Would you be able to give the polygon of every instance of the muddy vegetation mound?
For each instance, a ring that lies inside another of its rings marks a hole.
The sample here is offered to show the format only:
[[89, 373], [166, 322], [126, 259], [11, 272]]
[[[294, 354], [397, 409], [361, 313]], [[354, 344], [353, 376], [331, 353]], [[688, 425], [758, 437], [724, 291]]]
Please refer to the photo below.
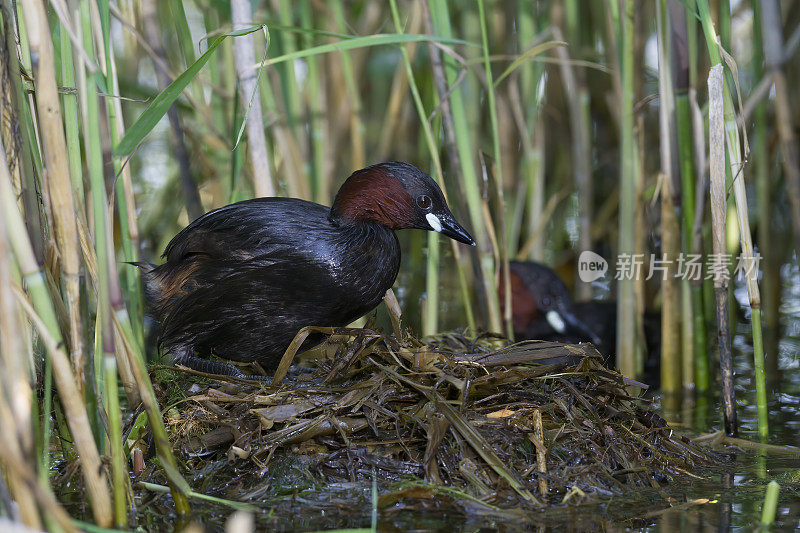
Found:
[[164, 370], [161, 393], [174, 442], [184, 459], [193, 489], [235, 500], [278, 498], [333, 486], [370, 487], [373, 479], [378, 480], [381, 508], [403, 501], [450, 501], [459, 505], [499, 510], [561, 504], [619, 494], [638, 487], [658, 490], [671, 482], [689, 482], [721, 460], [670, 429], [641, 395], [644, 387], [604, 367], [593, 346], [531, 341], [496, 348], [498, 339], [447, 334], [423, 341], [407, 335], [386, 335], [371, 329], [339, 330], [323, 347], [328, 356], [307, 361], [287, 379], [273, 387], [240, 382], [206, 382], [193, 375]]

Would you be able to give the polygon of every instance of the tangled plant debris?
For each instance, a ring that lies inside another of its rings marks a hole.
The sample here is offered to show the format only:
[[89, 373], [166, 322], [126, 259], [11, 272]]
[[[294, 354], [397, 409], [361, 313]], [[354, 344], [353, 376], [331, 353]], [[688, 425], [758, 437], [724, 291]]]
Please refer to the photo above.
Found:
[[[497, 511], [576, 502], [639, 488], [657, 489], [673, 481], [691, 482], [705, 468], [719, 464], [720, 458], [673, 432], [640, 395], [643, 386], [605, 368], [591, 344], [569, 345], [532, 340], [496, 349], [498, 339], [488, 336], [470, 338], [455, 332], [424, 340], [398, 334], [388, 335], [368, 327], [363, 329], [342, 329], [326, 341], [314, 359], [302, 362], [303, 370], [274, 388], [236, 381], [204, 388], [196, 385], [177, 399], [162, 388], [164, 406], [173, 399], [167, 418], [173, 439], [194, 478], [194, 490], [242, 501], [302, 492], [306, 487], [368, 485], [374, 477], [380, 480], [380, 508], [405, 500], [441, 499], [454, 502], [462, 507]], [[231, 478], [221, 485], [212, 481], [224, 471]], [[177, 383], [173, 375], [161, 385]], [[279, 473], [288, 468], [290, 472], [279, 481]], [[182, 377], [183, 385], [197, 376]]]

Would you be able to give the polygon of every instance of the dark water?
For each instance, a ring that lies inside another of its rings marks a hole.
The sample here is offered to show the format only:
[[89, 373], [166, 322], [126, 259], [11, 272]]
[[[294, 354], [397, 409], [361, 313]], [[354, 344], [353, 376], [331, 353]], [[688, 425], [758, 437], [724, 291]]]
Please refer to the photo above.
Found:
[[[739, 454], [730, 474], [714, 477], [680, 489], [687, 499], [710, 499], [709, 504], [673, 509], [661, 515], [648, 529], [663, 531], [709, 529], [720, 531], [748, 531], [759, 525], [766, 483], [776, 479], [781, 486], [774, 530], [800, 530], [800, 484], [784, 481], [783, 476], [800, 468], [800, 456], [790, 457], [767, 453], [748, 452]], [[777, 357], [777, 374], [768, 376], [770, 444], [800, 446], [800, 273], [795, 261], [782, 267], [781, 335], [776, 353], [767, 353], [767, 357]], [[758, 442], [756, 404], [753, 370], [751, 328], [747, 321], [739, 321], [733, 343], [735, 354], [735, 383], [739, 421], [739, 437]], [[668, 419], [699, 431], [716, 431], [722, 428], [719, 397], [715, 395], [699, 398], [659, 398], [662, 414]], [[737, 287], [736, 296], [741, 305], [746, 306], [747, 298], [745, 287]], [[743, 316], [749, 318], [746, 307]]]
[[[443, 497], [411, 502], [406, 506], [399, 504], [379, 511], [376, 522], [378, 531], [515, 531], [526, 530], [549, 531], [596, 531], [626, 529], [645, 531], [707, 530], [722, 531], [752, 531], [761, 519], [761, 505], [767, 481], [800, 467], [800, 458], [789, 459], [740, 453], [728, 471], [702, 475], [702, 479], [690, 484], [665, 486], [662, 491], [642, 490], [604, 500], [553, 508], [543, 511], [492, 513], [480, 508], [461, 510]], [[354, 483], [328, 486], [323, 489], [310, 488], [282, 498], [262, 501], [256, 521], [258, 529], [280, 531], [311, 531], [350, 528], [371, 528], [371, 486]], [[800, 492], [782, 482], [777, 515], [772, 530], [796, 530], [800, 525]], [[209, 530], [221, 530], [231, 510], [215, 506], [205, 508], [196, 518]], [[163, 520], [163, 509], [154, 511], [151, 527]]]

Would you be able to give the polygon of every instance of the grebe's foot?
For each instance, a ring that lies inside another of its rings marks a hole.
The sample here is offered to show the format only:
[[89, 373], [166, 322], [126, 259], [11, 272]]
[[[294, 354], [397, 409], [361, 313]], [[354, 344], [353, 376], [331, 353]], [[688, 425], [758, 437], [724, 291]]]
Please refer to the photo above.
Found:
[[250, 374], [244, 372], [236, 366], [232, 364], [218, 361], [213, 361], [190, 354], [185, 353], [175, 356], [174, 361], [175, 363], [206, 374], [213, 374], [232, 377], [240, 379], [257, 381], [268, 384], [272, 383], [272, 377]]

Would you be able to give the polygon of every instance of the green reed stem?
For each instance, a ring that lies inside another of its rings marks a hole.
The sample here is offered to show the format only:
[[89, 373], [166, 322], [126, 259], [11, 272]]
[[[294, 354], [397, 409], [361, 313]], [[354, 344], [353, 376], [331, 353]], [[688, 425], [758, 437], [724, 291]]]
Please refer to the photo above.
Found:
[[679, 280], [675, 276], [675, 268], [679, 251], [679, 231], [674, 202], [673, 157], [672, 137], [674, 100], [671, 64], [668, 43], [669, 27], [667, 15], [667, 0], [660, 0], [657, 7], [656, 20], [658, 48], [659, 124], [660, 137], [659, 146], [661, 159], [662, 187], [660, 198], [661, 206], [661, 240], [662, 256], [667, 259], [667, 274], [662, 277], [662, 314], [661, 318], [662, 338], [661, 369], [661, 388], [666, 392], [673, 392], [679, 389], [682, 385], [687, 388], [693, 384], [693, 370], [690, 358], [688, 372], [685, 366], [686, 359], [681, 349], [681, 334], [679, 321], [681, 316], [681, 297]]
[[[542, 123], [541, 106], [544, 94], [542, 77], [545, 72], [544, 63], [533, 61], [520, 66], [518, 95], [526, 129], [522, 136], [523, 158], [521, 162], [521, 169], [526, 188], [525, 198], [518, 198], [524, 207], [528, 221], [527, 226], [528, 238], [534, 238], [526, 258], [538, 261], [544, 261], [545, 241], [543, 233], [539, 231], [544, 206], [545, 186], [543, 145], [545, 133]], [[531, 1], [518, 2], [517, 20], [518, 24], [518, 45], [521, 50], [526, 50], [534, 44], [537, 32], [549, 23], [546, 19], [546, 9], [542, 20], [535, 20], [536, 3]], [[519, 238], [518, 231], [512, 229], [509, 241], [510, 251], [514, 251]]]
[[[681, 176], [682, 220], [682, 250], [685, 256], [692, 253], [692, 240], [694, 232], [695, 198], [696, 179], [694, 167], [693, 137], [689, 96], [690, 76], [690, 64], [687, 52], [686, 56], [679, 56], [676, 77], [676, 124], [678, 140], [678, 152]], [[682, 282], [682, 294], [684, 314], [683, 319], [684, 363], [688, 360], [695, 366], [692, 372], [697, 389], [704, 392], [708, 387], [708, 364], [705, 346], [705, 327], [702, 310], [702, 280], [687, 280]], [[673, 32], [674, 39], [682, 39], [687, 50], [689, 38], [685, 19], [674, 20], [673, 24], [682, 26], [682, 32]], [[673, 43], [675, 50], [680, 49], [679, 43]], [[690, 367], [684, 366], [684, 372], [692, 371]]]
[[[708, 330], [707, 326], [713, 315], [713, 289], [711, 280], [704, 280], [692, 284], [692, 299], [694, 323], [695, 355], [695, 379], [698, 392], [708, 390], [710, 382], [710, 366], [708, 346]], [[698, 48], [696, 8], [696, 0], [685, 0], [686, 12], [685, 16], [689, 69], [688, 75], [689, 101], [689, 120], [692, 124], [692, 108], [696, 106], [696, 97], [698, 85]], [[703, 224], [701, 219], [698, 223], [699, 228], [693, 226], [690, 252], [698, 254], [703, 252]], [[704, 197], [697, 181], [703, 179], [697, 173], [697, 163], [693, 166], [695, 177], [695, 212], [697, 208], [697, 202], [701, 202]]]
[[103, 362], [106, 402], [109, 424], [109, 443], [111, 450], [112, 483], [114, 510], [114, 522], [119, 527], [125, 527], [127, 520], [127, 495], [126, 486], [128, 481], [127, 476], [126, 459], [122, 445], [121, 412], [117, 382], [117, 367], [113, 352], [108, 351], [110, 347], [113, 351], [113, 346], [104, 348]]
[[[84, 199], [83, 171], [81, 159], [78, 106], [77, 95], [64, 92], [62, 96], [62, 102], [70, 170], [76, 202], [81, 213], [85, 214]], [[63, 28], [60, 32], [61, 78], [61, 86], [75, 88], [75, 77], [71, 45], [67, 32]]]
[[[306, 60], [308, 71], [307, 93], [309, 112], [308, 122], [309, 126], [311, 161], [311, 187], [314, 201], [325, 204], [331, 200], [331, 185], [325, 171], [326, 151], [327, 142], [325, 130], [321, 68], [317, 56], [309, 56]], [[304, 28], [313, 28], [313, 18], [311, 0], [304, 0], [300, 3], [301, 9], [301, 23]], [[310, 49], [313, 45], [313, 35], [305, 32], [302, 36], [303, 47]]]
[[[103, 391], [104, 405], [109, 424], [109, 440], [112, 470], [112, 489], [114, 508], [114, 523], [120, 527], [126, 524], [126, 502], [125, 479], [127, 475], [124, 455], [121, 449], [121, 422], [117, 382], [116, 362], [114, 354], [114, 340], [109, 291], [109, 279], [110, 269], [108, 244], [110, 240], [108, 235], [110, 218], [107, 208], [107, 199], [103, 169], [99, 105], [93, 83], [88, 82], [86, 99], [87, 126], [86, 151], [88, 162], [94, 226], [94, 243], [98, 265], [97, 290], [97, 329], [95, 334], [100, 343], [101, 351], [95, 351], [95, 375], [101, 380], [99, 390]], [[90, 5], [86, 3], [81, 6], [84, 48], [93, 60], [93, 47]], [[109, 50], [106, 48], [107, 66]]]
[[[682, 249], [685, 256], [693, 253], [692, 242], [694, 233], [695, 195], [696, 182], [689, 95], [685, 89], [678, 88], [676, 96], [676, 121], [678, 137], [678, 151], [681, 175], [682, 217]], [[698, 391], [706, 391], [709, 385], [709, 375], [706, 333], [702, 299], [702, 279], [684, 281], [684, 293], [688, 291], [688, 307], [685, 294], [683, 294], [685, 319], [691, 320], [691, 329], [684, 325], [684, 335], [690, 335], [694, 367], [693, 371], [695, 384]]]
[[765, 526], [770, 526], [774, 522], [777, 510], [778, 497], [780, 489], [780, 485], [774, 480], [771, 480], [767, 486], [762, 509], [761, 524]]
[[[621, 84], [622, 92], [621, 113], [620, 162], [619, 238], [618, 255], [632, 257], [635, 252], [634, 210], [636, 198], [636, 146], [633, 133], [634, 75], [633, 69], [634, 49], [634, 26], [633, 22], [634, 0], [626, 0], [620, 13], [621, 45]], [[634, 377], [636, 373], [636, 335], [635, 328], [636, 296], [635, 291], [636, 280], [622, 278], [618, 282], [617, 366], [625, 376]]]
[[[449, 96], [455, 141], [463, 180], [463, 184], [474, 235], [478, 248], [479, 269], [483, 286], [479, 288], [486, 296], [488, 327], [493, 331], [502, 331], [503, 323], [500, 313], [498, 294], [495, 284], [495, 273], [494, 260], [486, 222], [483, 215], [481, 188], [474, 160], [475, 153], [472, 146], [471, 133], [465, 101], [466, 97], [464, 86], [459, 80], [459, 74], [462, 67], [451, 55], [443, 54], [443, 61], [446, 80], [451, 90]], [[429, 0], [432, 21], [435, 35], [445, 39], [452, 39], [453, 33], [447, 3]]]
[[430, 231], [427, 237], [426, 278], [426, 283], [423, 316], [422, 332], [424, 336], [429, 336], [438, 333], [439, 329], [439, 324], [438, 315], [440, 299], [439, 292], [439, 275], [440, 253], [440, 245], [438, 235]]
[[[751, 153], [754, 165], [758, 219], [758, 242], [760, 252], [764, 255], [763, 260], [764, 281], [763, 304], [764, 313], [763, 322], [767, 337], [765, 354], [772, 354], [773, 368], [777, 367], [777, 357], [779, 322], [780, 292], [781, 280], [773, 247], [774, 240], [770, 227], [772, 181], [770, 171], [767, 107], [767, 101], [761, 100], [756, 106], [753, 113], [754, 139], [751, 145]], [[753, 80], [761, 80], [766, 73], [763, 66], [764, 56], [762, 29], [761, 0], [752, 0], [753, 16], [753, 37], [752, 58]], [[775, 275], [776, 279], [770, 277]]]
[[[590, 95], [583, 72], [562, 61], [560, 68], [564, 82], [570, 123], [573, 176], [577, 192], [578, 239], [577, 248], [580, 252], [593, 249], [592, 236], [593, 197], [591, 130], [591, 104]], [[566, 48], [558, 48], [557, 52], [562, 59], [581, 59], [581, 52], [584, 42], [589, 35], [590, 28], [586, 22], [591, 19], [591, 15], [585, 12], [586, 4], [577, 0], [568, 0], [565, 4], [565, 21], [567, 28], [567, 39], [570, 44], [569, 56]], [[591, 285], [578, 279], [576, 283], [576, 297], [581, 300], [591, 299]]]
[[[123, 170], [121, 158], [114, 158], [115, 187], [119, 225], [123, 256], [125, 261], [124, 272], [126, 300], [132, 311], [134, 328], [137, 343], [144, 346], [144, 327], [142, 318], [144, 314], [143, 296], [137, 269], [132, 263], [138, 262], [138, 240], [132, 237], [139, 234], [135, 226], [135, 213], [129, 212], [135, 205], [132, 195], [133, 191], [130, 181], [129, 167]], [[110, 19], [108, 0], [103, 0], [99, 2], [105, 62], [105, 86], [108, 91], [118, 92], [118, 81], [117, 81], [110, 36]], [[117, 144], [123, 136], [122, 116], [118, 116], [118, 103], [114, 97], [106, 97], [109, 127], [113, 143]], [[113, 262], [114, 254], [112, 250], [109, 275], [119, 276]]]
[[730, 52], [731, 38], [731, 11], [730, 0], [718, 0], [719, 35], [720, 41], [724, 49]]
[[504, 184], [502, 154], [500, 147], [500, 139], [495, 98], [495, 89], [491, 67], [485, 9], [483, 0], [477, 0], [478, 5], [485, 76], [486, 76], [486, 94], [489, 111], [495, 172], [494, 177], [498, 197], [499, 215], [498, 224], [501, 230], [497, 240], [500, 254], [503, 272], [503, 278], [507, 286], [504, 292], [504, 319], [507, 337], [513, 341], [514, 337], [511, 298], [508, 247], [505, 233], [505, 219], [503, 209], [504, 204], [503, 197], [503, 188]]
[[[688, 91], [689, 87], [689, 65], [687, 49], [686, 21], [683, 11], [671, 4], [670, 13], [673, 61], [675, 68], [673, 75], [675, 98], [675, 123], [678, 144], [677, 148], [681, 185], [681, 250], [685, 259], [692, 253], [692, 241], [695, 207], [695, 180], [692, 129]], [[695, 387], [697, 379], [697, 374], [702, 372], [698, 369], [705, 357], [704, 342], [699, 342], [697, 338], [706, 336], [704, 328], [695, 335], [695, 329], [697, 325], [694, 293], [700, 288], [701, 276], [688, 277], [685, 268], [681, 283], [682, 331], [682, 369], [684, 388]], [[708, 383], [698, 389], [704, 391]]]

